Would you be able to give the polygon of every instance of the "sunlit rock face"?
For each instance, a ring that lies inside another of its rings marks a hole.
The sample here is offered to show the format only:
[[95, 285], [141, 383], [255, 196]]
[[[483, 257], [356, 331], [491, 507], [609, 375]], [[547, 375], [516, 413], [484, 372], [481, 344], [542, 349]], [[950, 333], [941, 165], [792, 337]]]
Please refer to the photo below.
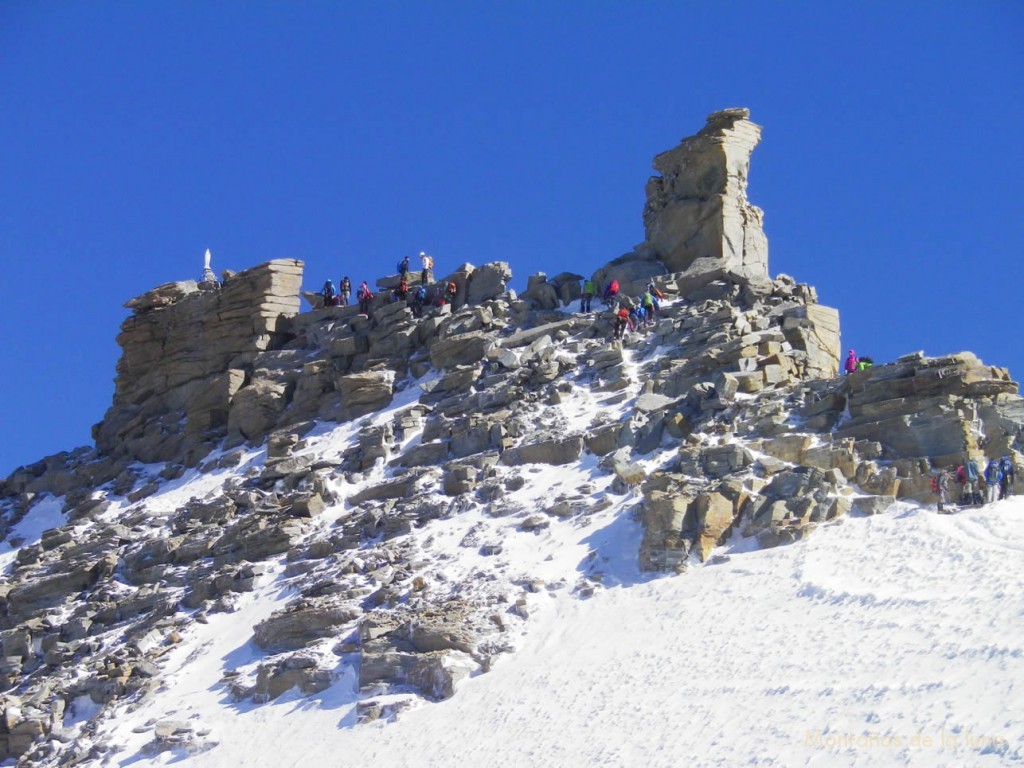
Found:
[[763, 211], [748, 203], [746, 195], [750, 156], [760, 140], [760, 127], [749, 120], [749, 111], [745, 109], [728, 109], [710, 115], [704, 128], [694, 136], [684, 139], [678, 147], [655, 156], [652, 167], [661, 175], [652, 177], [647, 184], [644, 217], [647, 247], [671, 272], [714, 273], [716, 278], [726, 274], [757, 282], [768, 280], [767, 240], [762, 229]]

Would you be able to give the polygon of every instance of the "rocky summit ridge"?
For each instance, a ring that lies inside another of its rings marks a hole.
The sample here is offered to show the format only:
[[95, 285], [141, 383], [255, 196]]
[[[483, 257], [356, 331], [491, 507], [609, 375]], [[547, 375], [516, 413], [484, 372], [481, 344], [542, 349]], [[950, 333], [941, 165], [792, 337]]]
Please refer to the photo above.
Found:
[[[464, 677], [482, 672], [513, 647], [538, 592], [566, 589], [584, 599], [609, 582], [599, 546], [571, 572], [542, 577], [544, 542], [554, 547], [562, 533], [622, 523], [643, 528], [636, 560], [642, 570], [681, 572], [706, 560], [729, 536], [752, 537], [763, 547], [794, 541], [850, 513], [882, 514], [897, 500], [927, 503], [932, 472], [972, 457], [1021, 456], [1024, 404], [1006, 370], [985, 365], [969, 352], [933, 359], [917, 353], [840, 378], [839, 312], [818, 303], [815, 289], [784, 275], [769, 277], [762, 212], [746, 200], [748, 165], [761, 133], [743, 109], [711, 114], [703, 130], [655, 158], [644, 210], [645, 242], [592, 273], [599, 285], [617, 278], [627, 305], [652, 281], [667, 297], [656, 324], [612, 343], [612, 313], [572, 314], [581, 275], [533, 275], [521, 296], [509, 289], [509, 264], [463, 265], [445, 278], [458, 285], [457, 300], [416, 319], [407, 303], [386, 301], [398, 276], [382, 277], [369, 317], [350, 307], [300, 308], [302, 262], [277, 259], [211, 283], [167, 283], [127, 303], [113, 403], [94, 431], [95, 444], [21, 467], [0, 484], [0, 529], [8, 545], [0, 594], [0, 757], [34, 765], [95, 765], [127, 747], [112, 735], [117, 720], [156, 710], [175, 654], [198, 630], [247, 605], [256, 606], [244, 660], [222, 659], [215, 687], [227, 700], [262, 705], [288, 692], [309, 697], [336, 686], [352, 691], [352, 723], [393, 716], [403, 707], [451, 696]], [[140, 753], [216, 749], [218, 734], [191, 721], [157, 716], [139, 724]]]

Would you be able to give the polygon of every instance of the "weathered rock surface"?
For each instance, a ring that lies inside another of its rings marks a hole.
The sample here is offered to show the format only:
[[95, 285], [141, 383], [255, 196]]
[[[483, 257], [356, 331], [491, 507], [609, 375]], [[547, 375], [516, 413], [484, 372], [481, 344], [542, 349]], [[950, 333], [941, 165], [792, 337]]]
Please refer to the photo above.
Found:
[[746, 193], [750, 156], [760, 139], [760, 127], [749, 121], [749, 110], [731, 109], [709, 115], [706, 126], [697, 135], [683, 140], [679, 147], [658, 155], [653, 166], [660, 174], [648, 182], [644, 217], [647, 247], [670, 271], [698, 275], [707, 282], [728, 275], [750, 281], [767, 282], [767, 242], [762, 229], [763, 211], [747, 203]]
[[[233, 397], [243, 384], [244, 370], [232, 375], [232, 360], [279, 347], [289, 338], [290, 320], [298, 311], [303, 262], [279, 259], [234, 275], [220, 288], [184, 283], [164, 285], [125, 304], [134, 312], [123, 324], [118, 340], [122, 350], [113, 404], [94, 434], [99, 450], [112, 455], [132, 455], [144, 461], [167, 460], [183, 452], [186, 442], [197, 440], [210, 430], [227, 425]], [[184, 422], [180, 430], [154, 432], [151, 427], [161, 416]]]
[[583, 440], [580, 436], [572, 438], [547, 440], [529, 444], [505, 451], [502, 455], [502, 462], [511, 466], [533, 463], [556, 465], [569, 464], [579, 459], [583, 448]]

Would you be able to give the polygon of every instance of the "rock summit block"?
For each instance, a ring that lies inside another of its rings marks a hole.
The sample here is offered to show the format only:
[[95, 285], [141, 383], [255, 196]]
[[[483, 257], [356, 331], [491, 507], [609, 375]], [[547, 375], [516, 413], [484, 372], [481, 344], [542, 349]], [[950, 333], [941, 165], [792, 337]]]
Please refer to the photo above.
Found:
[[767, 240], [762, 229], [763, 211], [747, 202], [746, 193], [750, 156], [760, 140], [761, 127], [751, 122], [748, 109], [728, 109], [710, 114], [704, 128], [694, 136], [684, 139], [679, 146], [655, 156], [652, 167], [661, 174], [648, 180], [644, 216], [647, 248], [671, 272], [731, 274], [752, 281], [768, 281]]

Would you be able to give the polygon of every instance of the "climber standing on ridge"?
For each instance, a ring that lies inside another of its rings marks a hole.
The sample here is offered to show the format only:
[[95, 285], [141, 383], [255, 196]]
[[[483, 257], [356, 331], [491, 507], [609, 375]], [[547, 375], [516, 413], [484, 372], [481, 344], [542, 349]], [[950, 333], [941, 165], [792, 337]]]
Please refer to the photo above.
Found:
[[986, 467], [984, 474], [984, 478], [986, 486], [986, 503], [992, 504], [999, 499], [999, 491], [1003, 474], [998, 460], [992, 458]]
[[1003, 474], [1003, 478], [1001, 484], [1001, 489], [1000, 498], [1003, 499], [1009, 498], [1013, 493], [1014, 482], [1015, 478], [1015, 468], [1011, 456], [1003, 456], [1000, 462], [1000, 467]]
[[966, 473], [964, 465], [959, 465], [956, 469], [954, 475], [955, 481], [959, 487], [958, 499], [960, 504], [963, 505], [967, 503], [966, 486]]
[[359, 309], [360, 313], [369, 317], [370, 315], [370, 304], [373, 298], [373, 294], [364, 280], [357, 291], [357, 299], [359, 303]]
[[323, 305], [324, 307], [328, 307], [334, 305], [336, 292], [333, 283], [330, 279], [327, 279], [324, 284], [322, 289]]
[[454, 301], [457, 294], [457, 287], [455, 283], [450, 280], [446, 285], [444, 291], [444, 297], [447, 302], [454, 305]]
[[432, 272], [434, 264], [433, 258], [422, 251], [420, 253], [420, 257], [422, 264], [421, 283], [426, 284], [430, 282], [432, 278]]
[[963, 499], [964, 503], [974, 505], [980, 505], [982, 502], [979, 485], [979, 480], [980, 472], [977, 462], [969, 456], [963, 467], [964, 473], [964, 478]]
[[626, 328], [629, 322], [629, 310], [622, 306], [615, 314], [613, 329], [613, 338], [616, 340], [622, 340], [624, 336]]
[[412, 311], [415, 318], [423, 318], [424, 307], [427, 303], [428, 295], [426, 285], [421, 283], [417, 288], [414, 294], [412, 304]]
[[642, 326], [647, 329], [648, 323], [648, 316], [643, 304], [631, 308], [628, 316], [629, 324], [629, 330], [632, 331]]
[[618, 279], [613, 279], [608, 284], [603, 295], [603, 301], [610, 307], [616, 300], [618, 296], [620, 287]]
[[654, 309], [654, 313], [652, 314], [652, 318], [658, 315], [661, 309], [661, 303], [665, 298], [664, 294], [657, 288], [653, 282], [649, 282], [645, 291], [651, 295]]
[[938, 495], [937, 510], [940, 513], [944, 513], [945, 506], [948, 502], [949, 473], [944, 469], [940, 469], [937, 474], [932, 478], [931, 483], [932, 491]]
[[394, 289], [393, 296], [395, 301], [404, 301], [408, 298], [409, 287], [405, 276], [400, 279], [399, 285]]
[[851, 349], [845, 362], [844, 369], [847, 374], [850, 374], [856, 371], [859, 362], [854, 350]]
[[345, 276], [341, 281], [339, 287], [339, 294], [340, 304], [343, 306], [348, 306], [350, 302], [351, 292], [351, 282], [348, 276]]
[[406, 256], [398, 263], [397, 268], [399, 274], [402, 279], [407, 279], [410, 267], [410, 257]]
[[591, 279], [587, 279], [584, 283], [581, 294], [581, 313], [587, 313], [591, 312], [591, 302], [596, 292], [594, 283]]
[[651, 291], [649, 286], [641, 298], [641, 306], [643, 307], [645, 315], [645, 327], [648, 323], [653, 324], [656, 317], [656, 300]]

